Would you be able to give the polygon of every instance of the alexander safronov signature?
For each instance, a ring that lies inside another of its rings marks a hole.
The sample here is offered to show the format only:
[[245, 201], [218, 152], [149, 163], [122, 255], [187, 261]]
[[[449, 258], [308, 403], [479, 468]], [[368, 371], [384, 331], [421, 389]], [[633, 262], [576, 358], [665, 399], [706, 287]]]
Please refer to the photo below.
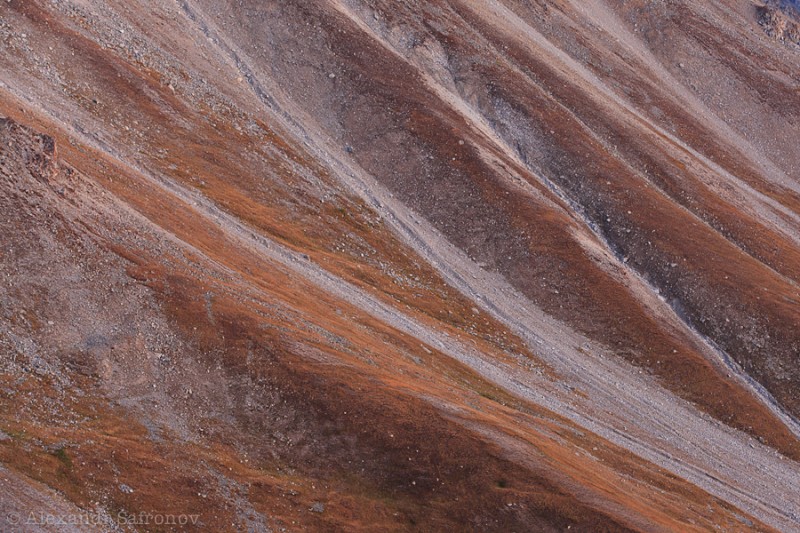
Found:
[[5, 517], [5, 521], [12, 526], [23, 525], [54, 526], [106, 526], [111, 524], [140, 526], [145, 525], [197, 525], [200, 521], [200, 514], [180, 514], [176, 515], [150, 512], [127, 513], [121, 510], [115, 517], [107, 514], [89, 513], [58, 514], [38, 512], [31, 512], [26, 514], [10, 513]]

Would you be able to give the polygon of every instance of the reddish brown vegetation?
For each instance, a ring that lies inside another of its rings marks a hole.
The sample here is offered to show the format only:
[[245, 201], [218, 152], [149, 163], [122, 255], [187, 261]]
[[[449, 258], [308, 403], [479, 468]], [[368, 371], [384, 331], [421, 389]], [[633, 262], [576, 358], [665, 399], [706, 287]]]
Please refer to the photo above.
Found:
[[[535, 308], [599, 351], [576, 347], [590, 362], [609, 353], [698, 410], [797, 461], [800, 442], [776, 411], [798, 414], [800, 319], [797, 175], [790, 148], [777, 137], [758, 144], [772, 126], [796, 135], [797, 98], [780, 76], [767, 80], [754, 59], [761, 53], [774, 71], [790, 72], [798, 60], [781, 56], [761, 33], [730, 41], [737, 24], [757, 29], [754, 11], [732, 16], [678, 2], [670, 11], [641, 2], [598, 2], [592, 16], [568, 2], [350, 2], [107, 2], [87, 2], [89, 8], [13, 0], [1, 8], [0, 117], [0, 172], [2, 307], [0, 331], [0, 461], [33, 490], [41, 483], [58, 490], [75, 509], [200, 515], [205, 530], [522, 530], [767, 529], [745, 510], [618, 444], [629, 441], [659, 447], [633, 428], [609, 426], [616, 443], [491, 381], [492, 376], [449, 356], [462, 345], [509, 369], [521, 366], [567, 392], [567, 409], [597, 401], [596, 417], [607, 404], [562, 380], [552, 355], [522, 335], [490, 305], [496, 294], [470, 295], [447, 283], [447, 266], [400, 233], [388, 209], [347, 186], [346, 174], [363, 171], [474, 262], [503, 278]], [[704, 65], [736, 80], [722, 99], [755, 98], [765, 120], [724, 120], [715, 100], [684, 78]], [[317, 268], [402, 317], [389, 320], [284, 260], [276, 249]], [[707, 337], [777, 399], [774, 406], [710, 355]], [[698, 64], [672, 65], [660, 45], [682, 54], [704, 50]], [[454, 344], [437, 346], [426, 338], [446, 338]]]

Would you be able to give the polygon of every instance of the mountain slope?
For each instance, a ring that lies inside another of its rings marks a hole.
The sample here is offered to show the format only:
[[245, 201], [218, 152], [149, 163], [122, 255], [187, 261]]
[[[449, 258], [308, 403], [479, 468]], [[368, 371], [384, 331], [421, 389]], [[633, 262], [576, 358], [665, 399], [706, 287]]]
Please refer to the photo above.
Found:
[[628, 2], [309, 1], [11, 2], [0, 6], [2, 151], [3, 270], [1, 462], [15, 474], [0, 508], [24, 517], [35, 506], [26, 495], [48, 484], [72, 504], [123, 529], [176, 529], [169, 525], [125, 523], [118, 518], [140, 512], [197, 516], [207, 530], [343, 529], [618, 530], [794, 529], [798, 523], [800, 339], [800, 235], [796, 149], [800, 48], [771, 39], [750, 2]]

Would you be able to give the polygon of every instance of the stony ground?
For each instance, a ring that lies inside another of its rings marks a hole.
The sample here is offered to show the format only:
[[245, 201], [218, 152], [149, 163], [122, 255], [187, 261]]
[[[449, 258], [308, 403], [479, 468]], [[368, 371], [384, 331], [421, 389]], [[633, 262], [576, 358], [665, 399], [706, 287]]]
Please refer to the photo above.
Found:
[[[798, 152], [800, 48], [792, 37], [796, 14], [788, 4], [751, 2], [385, 1], [12, 0], [0, 6], [0, 266], [0, 530], [27, 530], [248, 531], [361, 530], [597, 531], [794, 530], [800, 527], [800, 395], [800, 181]], [[90, 525], [56, 523], [66, 517], [84, 518]]]

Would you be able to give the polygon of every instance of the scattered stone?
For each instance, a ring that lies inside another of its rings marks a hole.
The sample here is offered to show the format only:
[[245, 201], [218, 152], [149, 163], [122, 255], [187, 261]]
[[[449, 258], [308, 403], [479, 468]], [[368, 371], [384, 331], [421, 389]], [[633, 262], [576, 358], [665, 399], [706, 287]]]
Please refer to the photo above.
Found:
[[800, 45], [800, 22], [798, 22], [798, 15], [795, 7], [783, 2], [770, 1], [764, 6], [758, 8], [758, 21], [768, 35], [773, 38], [780, 41], [792, 43], [796, 45]]
[[310, 509], [311, 512], [320, 513], [324, 512], [325, 508], [324, 504], [320, 502], [315, 502]]
[[132, 494], [135, 490], [129, 486], [125, 484], [120, 484], [119, 486], [119, 490], [124, 493], [127, 494]]

